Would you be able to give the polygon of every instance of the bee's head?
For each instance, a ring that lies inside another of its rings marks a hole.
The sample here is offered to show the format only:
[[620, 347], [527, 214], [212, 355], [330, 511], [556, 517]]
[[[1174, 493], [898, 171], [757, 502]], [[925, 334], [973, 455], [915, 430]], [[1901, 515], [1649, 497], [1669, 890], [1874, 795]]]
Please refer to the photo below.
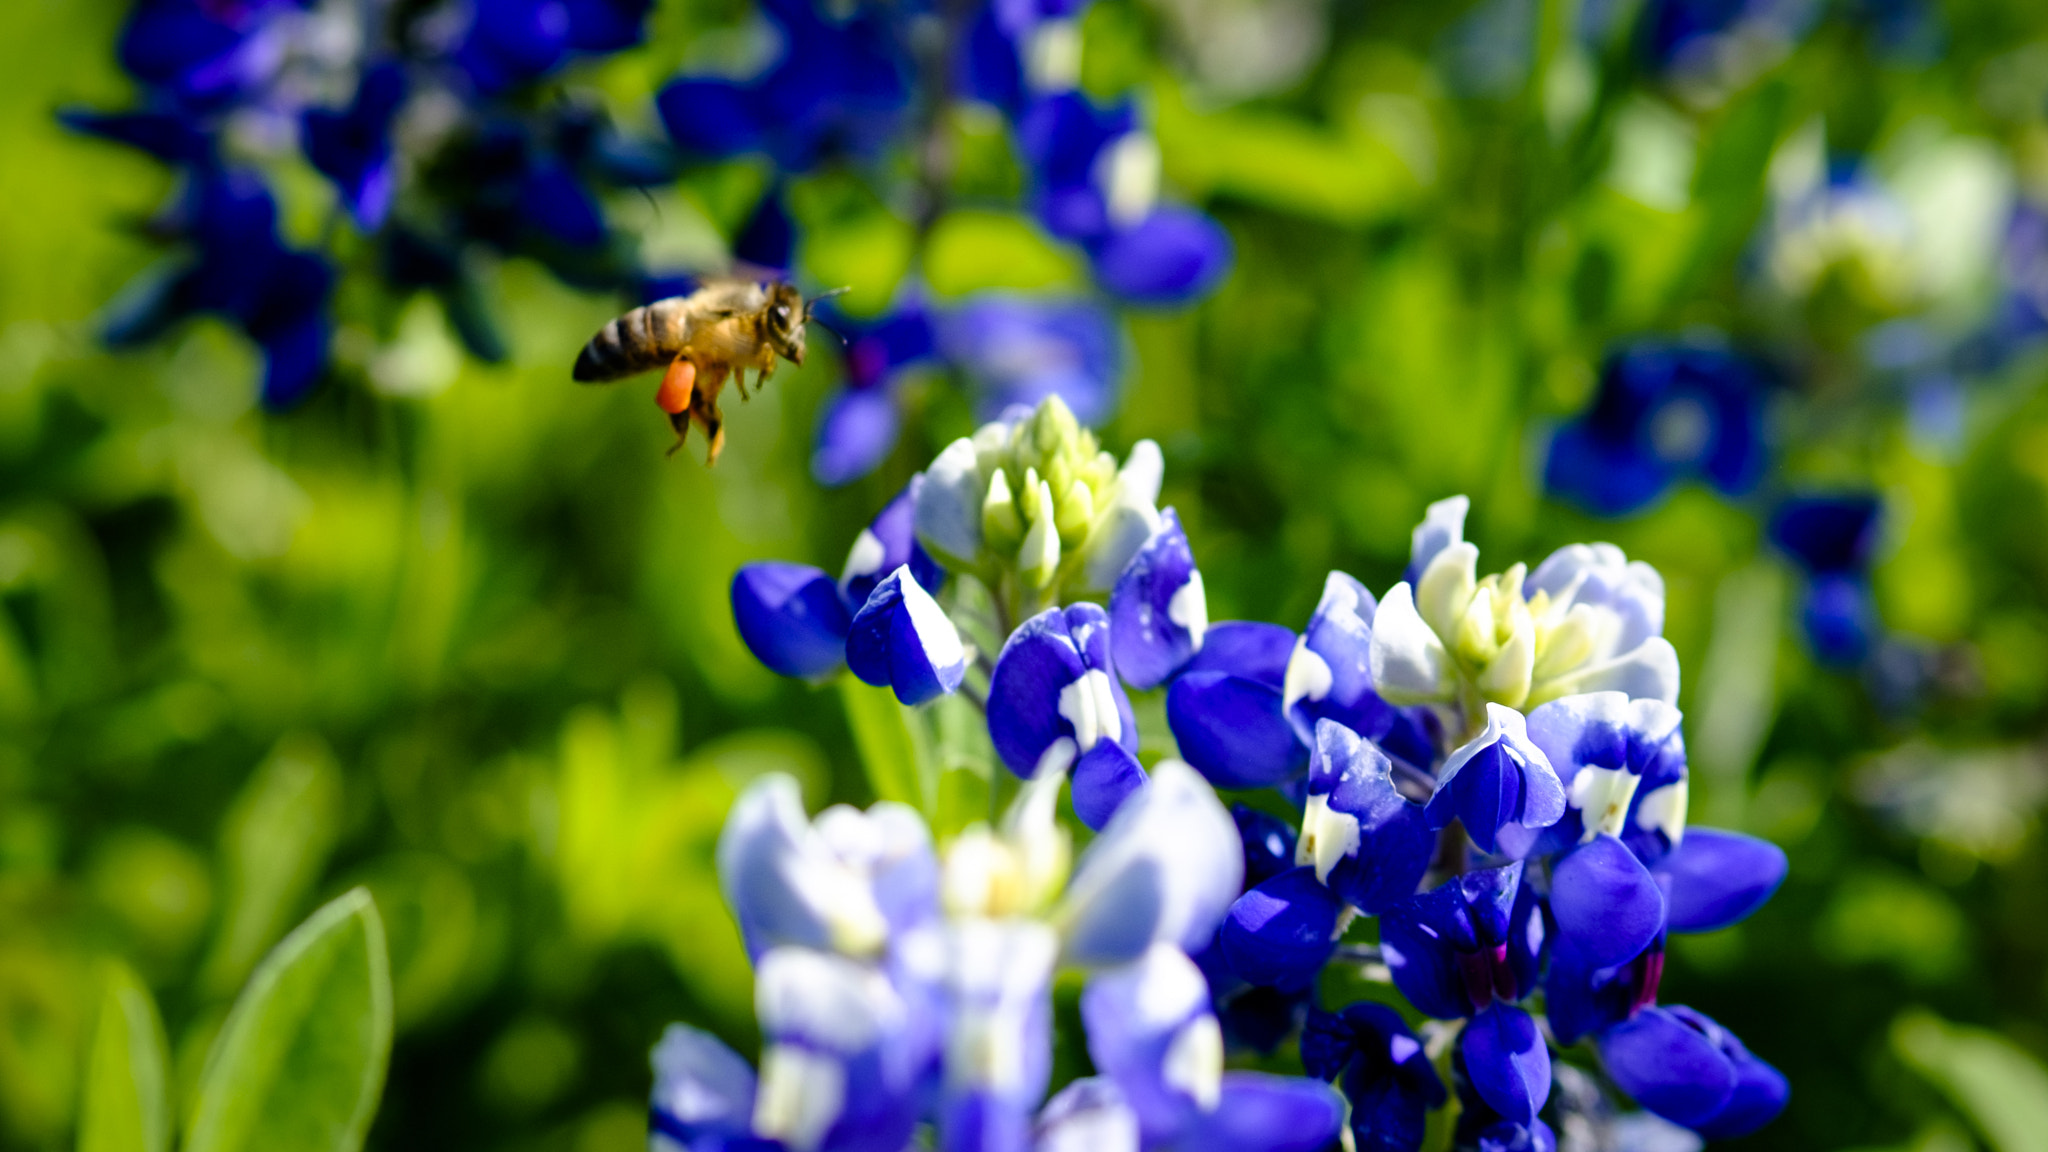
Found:
[[765, 337], [770, 346], [780, 355], [801, 366], [805, 356], [805, 324], [810, 314], [799, 290], [788, 283], [777, 283], [770, 288], [768, 306], [765, 316]]

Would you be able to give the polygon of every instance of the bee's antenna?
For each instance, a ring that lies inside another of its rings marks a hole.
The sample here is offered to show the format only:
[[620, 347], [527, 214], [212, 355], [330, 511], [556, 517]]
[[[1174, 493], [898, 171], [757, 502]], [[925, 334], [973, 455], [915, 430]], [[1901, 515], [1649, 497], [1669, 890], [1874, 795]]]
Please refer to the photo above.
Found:
[[820, 302], [851, 292], [851, 286], [843, 286], [813, 296], [806, 302], [805, 311], [805, 319], [807, 323], [813, 320], [816, 307]]

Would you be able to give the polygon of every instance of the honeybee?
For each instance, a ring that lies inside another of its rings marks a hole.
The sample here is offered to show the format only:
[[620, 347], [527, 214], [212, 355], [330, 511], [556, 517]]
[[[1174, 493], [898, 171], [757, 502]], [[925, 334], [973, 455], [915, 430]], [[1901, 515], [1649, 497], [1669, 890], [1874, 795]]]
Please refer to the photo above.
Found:
[[750, 398], [745, 372], [754, 369], [757, 389], [775, 372], [778, 356], [801, 366], [805, 357], [806, 327], [818, 302], [848, 290], [843, 288], [805, 300], [800, 291], [789, 283], [730, 279], [709, 281], [689, 296], [667, 298], [632, 310], [606, 324], [580, 351], [572, 375], [580, 383], [609, 383], [667, 365], [655, 401], [668, 416], [677, 437], [668, 454], [682, 448], [693, 420], [708, 441], [707, 466], [715, 465], [725, 440], [719, 396], [729, 377], [737, 383], [743, 402]]

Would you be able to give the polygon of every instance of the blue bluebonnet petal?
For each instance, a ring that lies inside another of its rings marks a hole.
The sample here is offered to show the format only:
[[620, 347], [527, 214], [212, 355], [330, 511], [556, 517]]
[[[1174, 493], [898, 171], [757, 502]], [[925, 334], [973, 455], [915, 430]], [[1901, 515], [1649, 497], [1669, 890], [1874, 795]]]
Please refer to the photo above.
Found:
[[1686, 758], [1678, 710], [1658, 699], [1631, 699], [1623, 692], [1581, 693], [1545, 703], [1528, 713], [1529, 740], [1546, 753], [1570, 797], [1565, 815], [1536, 839], [1536, 852], [1564, 852], [1584, 838], [1589, 826], [1619, 835], [1641, 858], [1651, 862], [1667, 851], [1672, 837], [1683, 833], [1683, 803], [1676, 794], [1657, 796], [1661, 789], [1685, 786]]
[[771, 188], [762, 198], [753, 213], [732, 242], [732, 255], [735, 260], [746, 265], [776, 272], [785, 272], [792, 267], [796, 228], [783, 203], [783, 192], [778, 188]]
[[1447, 1093], [1420, 1041], [1394, 1009], [1381, 1003], [1359, 1002], [1336, 1014], [1312, 1012], [1303, 1032], [1300, 1053], [1309, 1075], [1338, 1082], [1351, 1106], [1351, 1129], [1358, 1152], [1416, 1152], [1424, 1139], [1428, 1113], [1446, 1103]]
[[1136, 126], [1135, 108], [1128, 100], [1107, 108], [1099, 108], [1080, 92], [1070, 91], [1039, 98], [1025, 110], [1016, 127], [1019, 147], [1033, 177], [1032, 202], [1040, 221], [1056, 236], [1084, 243], [1104, 235], [1110, 227], [1108, 205], [1096, 182], [1097, 161], [1104, 149]]
[[1319, 604], [1291, 653], [1283, 678], [1283, 700], [1289, 717], [1305, 742], [1311, 740], [1316, 719], [1332, 719], [1369, 738], [1375, 738], [1391, 727], [1391, 717], [1381, 720], [1381, 714], [1393, 711], [1373, 691], [1370, 666], [1371, 623], [1378, 605], [1372, 594], [1350, 575], [1335, 570], [1328, 574]]
[[1849, 493], [1838, 495], [1807, 495], [1788, 498], [1773, 511], [1768, 527], [1769, 539], [1811, 575], [1853, 574], [1869, 569], [1881, 526], [1881, 500], [1873, 493]]
[[1344, 1117], [1344, 1102], [1332, 1088], [1315, 1080], [1240, 1070], [1223, 1075], [1220, 1103], [1212, 1114], [1191, 1125], [1169, 1147], [1172, 1152], [1323, 1152], [1337, 1139]]
[[1800, 608], [1801, 625], [1817, 660], [1831, 668], [1851, 668], [1863, 662], [1870, 651], [1878, 630], [1877, 613], [1868, 581], [1858, 576], [1826, 575], [1812, 579], [1803, 593]]
[[596, 53], [616, 52], [637, 45], [642, 40], [644, 20], [652, 4], [652, 0], [565, 0], [568, 17], [567, 42], [572, 50]]
[[1308, 755], [1282, 711], [1279, 688], [1225, 672], [1187, 672], [1173, 682], [1167, 697], [1167, 718], [1182, 756], [1219, 787], [1248, 788], [1272, 786], [1302, 773]]
[[1577, 954], [1567, 941], [1555, 948], [1544, 981], [1547, 1015], [1554, 1038], [1561, 1044], [1569, 1046], [1585, 1036], [1598, 1034], [1628, 1018], [1635, 1011], [1654, 1002], [1664, 966], [1664, 944], [1661, 937], [1639, 954], [1616, 965], [1598, 965]]
[[289, 408], [305, 397], [318, 382], [325, 369], [331, 334], [330, 324], [324, 315], [313, 315], [266, 334], [261, 343], [265, 358], [265, 373], [260, 396], [265, 407], [274, 411]]
[[813, 567], [782, 562], [763, 562], [741, 566], [732, 584], [732, 604], [736, 626], [747, 647], [761, 663], [781, 675], [806, 678], [826, 675], [845, 663], [847, 635], [853, 620], [837, 585], [826, 573]]
[[1498, 704], [1488, 703], [1486, 730], [1447, 757], [1436, 791], [1426, 807], [1431, 828], [1446, 828], [1454, 818], [1461, 822], [1475, 845], [1489, 854], [1501, 851], [1502, 830], [1514, 826], [1531, 831], [1556, 823], [1566, 809], [1564, 790], [1546, 754], [1528, 739], [1525, 719], [1519, 712]]
[[1212, 625], [1206, 632], [1203, 645], [1186, 666], [1185, 672], [1227, 672], [1279, 690], [1283, 687], [1286, 672], [1297, 638], [1291, 630], [1279, 625], [1259, 622], [1228, 621]]
[[1174, 508], [1161, 510], [1159, 526], [1118, 576], [1110, 601], [1112, 649], [1117, 670], [1127, 684], [1142, 691], [1154, 688], [1175, 674], [1202, 647], [1207, 627], [1206, 597], [1202, 579]]
[[1497, 996], [1518, 1000], [1528, 989], [1518, 986], [1511, 934], [1528, 926], [1516, 918], [1523, 868], [1519, 861], [1504, 866], [1467, 872], [1388, 910], [1381, 918], [1381, 946], [1397, 988], [1420, 1012], [1440, 1018], [1467, 1017]]
[[1245, 885], [1254, 886], [1276, 875], [1296, 867], [1296, 834], [1294, 826], [1272, 814], [1252, 808], [1240, 802], [1233, 805], [1231, 811], [1241, 839], [1245, 864]]
[[1603, 1033], [1598, 1045], [1603, 1065], [1616, 1084], [1647, 1109], [1667, 1119], [1689, 1127], [1710, 1122], [1726, 1107], [1738, 1083], [1734, 1066], [1708, 1036], [1666, 1008], [1650, 1007]]
[[854, 674], [869, 685], [891, 687], [902, 704], [916, 706], [957, 690], [964, 679], [967, 658], [965, 647], [954, 624], [904, 564], [878, 583], [853, 619], [847, 635], [846, 660]]
[[1132, 227], [1111, 231], [1094, 249], [1093, 262], [1096, 279], [1107, 292], [1134, 303], [1149, 305], [1180, 305], [1203, 297], [1214, 289], [1231, 267], [1233, 250], [1229, 235], [1216, 222], [1197, 210], [1173, 206], [1160, 206]]
[[343, 200], [356, 220], [368, 230], [380, 227], [390, 207], [395, 187], [391, 130], [408, 90], [404, 72], [396, 63], [388, 63], [367, 70], [359, 82], [353, 102], [346, 110], [309, 109], [302, 117], [302, 146], [308, 161], [338, 186]]
[[1653, 872], [1664, 882], [1668, 928], [1672, 932], [1710, 932], [1741, 922], [1767, 902], [1787, 874], [1788, 862], [1783, 850], [1766, 841], [1739, 833], [1704, 827], [1691, 828], [1678, 848], [1654, 865]]
[[1068, 1084], [1047, 1103], [1037, 1117], [1029, 1152], [1139, 1152], [1140, 1139], [1137, 1119], [1114, 1081], [1104, 1076], [1080, 1078]]
[[123, 68], [143, 82], [165, 89], [181, 101], [203, 108], [234, 92], [238, 78], [233, 59], [246, 43], [245, 33], [192, 0], [171, 0], [162, 3], [137, 5], [122, 33], [117, 52]]
[[528, 171], [520, 186], [519, 207], [522, 218], [531, 227], [564, 244], [578, 248], [590, 248], [604, 243], [607, 233], [602, 213], [594, 199], [566, 165], [551, 162], [538, 165]]
[[682, 1024], [670, 1024], [651, 1054], [654, 1081], [650, 1109], [652, 1130], [692, 1149], [704, 1138], [737, 1138], [749, 1135], [756, 1090], [756, 1075], [746, 1061], [713, 1035]]
[[1228, 908], [1242, 890], [1243, 863], [1234, 823], [1208, 784], [1186, 764], [1167, 759], [1154, 767], [1146, 784], [1129, 797], [1080, 858], [1053, 921], [1062, 925], [1065, 959], [1082, 965], [1109, 965], [1137, 958], [1156, 940], [1175, 942], [1185, 951], [1199, 950], [1211, 939]]
[[1604, 832], [1561, 857], [1554, 863], [1549, 903], [1560, 937], [1585, 961], [1598, 967], [1619, 964], [1642, 952], [1664, 928], [1665, 900], [1655, 878], [1621, 841]]
[[1683, 1006], [1674, 1006], [1667, 1010], [1677, 1018], [1702, 1032], [1729, 1060], [1735, 1072], [1735, 1087], [1725, 1105], [1710, 1119], [1693, 1127], [1709, 1140], [1731, 1139], [1749, 1134], [1776, 1117], [1789, 1101], [1789, 1083], [1778, 1070], [1751, 1054], [1734, 1035], [1697, 1011]]
[[1551, 1084], [1550, 1057], [1542, 1036], [1530, 1014], [1511, 1004], [1496, 1002], [1474, 1016], [1461, 1035], [1461, 1048], [1467, 1073], [1480, 1097], [1505, 1119], [1522, 1124], [1532, 1123], [1548, 1098]]
[[885, 576], [906, 564], [920, 587], [935, 594], [943, 587], [945, 573], [918, 543], [915, 533], [914, 512], [910, 491], [906, 487], [875, 516], [850, 548], [840, 581], [842, 592], [848, 604], [862, 605]]
[[811, 460], [812, 475], [823, 485], [838, 487], [872, 473], [888, 456], [898, 439], [900, 417], [895, 397], [886, 389], [860, 390], [842, 389], [832, 397], [821, 416]]
[[1555, 1134], [1543, 1120], [1537, 1119], [1524, 1124], [1503, 1120], [1489, 1126], [1481, 1131], [1477, 1139], [1478, 1152], [1555, 1152], [1557, 1144]]
[[1378, 747], [1332, 720], [1317, 723], [1311, 760], [1300, 857], [1341, 900], [1372, 916], [1414, 896], [1434, 851], [1435, 841], [1422, 806], [1405, 799], [1393, 784], [1390, 759]]
[[1233, 903], [1220, 933], [1221, 946], [1234, 973], [1250, 983], [1290, 991], [1308, 988], [1335, 950], [1345, 903], [1316, 877], [1313, 867], [1302, 866], [1274, 877], [1244, 893]]
[[669, 136], [683, 150], [711, 157], [729, 157], [763, 147], [765, 130], [758, 120], [754, 99], [739, 85], [722, 79], [683, 78], [671, 82], [656, 96], [656, 105]]
[[1208, 985], [1195, 965], [1174, 943], [1154, 943], [1137, 961], [1095, 974], [1083, 992], [1080, 1005], [1090, 1057], [1098, 1072], [1112, 1079], [1139, 1120], [1143, 1140], [1150, 1145], [1172, 1138], [1185, 1124], [1207, 1122], [1202, 1115], [1217, 1107], [1223, 1061], [1221, 1029], [1211, 1009]]
[[1101, 740], [1074, 763], [1071, 780], [1073, 805], [1076, 816], [1089, 828], [1099, 830], [1110, 820], [1125, 800], [1144, 784], [1147, 776], [1136, 756], [1114, 740]]
[[991, 678], [988, 706], [990, 737], [1005, 765], [1023, 779], [1035, 776], [1048, 752], [1060, 739], [1073, 742], [1068, 757], [1084, 756], [1105, 739], [1135, 753], [1138, 744], [1135, 721], [1110, 659], [1109, 618], [1100, 606], [1084, 602], [1065, 609], [1048, 609], [1024, 623], [1006, 641]]

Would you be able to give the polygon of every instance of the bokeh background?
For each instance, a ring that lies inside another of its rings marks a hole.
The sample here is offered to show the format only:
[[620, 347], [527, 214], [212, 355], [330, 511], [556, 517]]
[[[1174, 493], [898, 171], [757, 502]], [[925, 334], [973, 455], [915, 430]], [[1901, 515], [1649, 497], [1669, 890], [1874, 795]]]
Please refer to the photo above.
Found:
[[[888, 309], [912, 269], [934, 309], [1008, 292], [1104, 308], [1120, 354], [1098, 427], [1112, 449], [1156, 438], [1217, 618], [1303, 622], [1333, 566], [1381, 590], [1397, 580], [1424, 504], [1463, 491], [1490, 569], [1578, 539], [1609, 539], [1663, 571], [1684, 680], [1695, 819], [1772, 838], [1793, 862], [1783, 893], [1741, 928], [1673, 942], [1669, 983], [1791, 1077], [1792, 1107], [1753, 1148], [2024, 1152], [2048, 1147], [2048, 847], [2048, 359], [2037, 344], [2048, 279], [2048, 11], [2032, 0], [1642, 0], [1095, 0], [1080, 17], [1079, 86], [1098, 102], [1131, 96], [1156, 142], [1168, 197], [1201, 208], [1229, 234], [1229, 269], [1195, 301], [1162, 307], [1105, 296], [1084, 255], [1017, 204], [1031, 177], [1001, 115], [962, 100], [919, 129], [951, 152], [936, 190], [914, 164], [695, 157], [650, 186], [595, 192], [609, 227], [697, 272], [721, 260], [772, 188], [793, 222], [795, 278], [811, 289], [849, 283], [849, 324]], [[818, 423], [850, 371], [834, 340], [814, 329], [809, 360], [728, 413], [729, 446], [715, 471], [672, 441], [642, 382], [602, 391], [569, 383], [576, 349], [633, 295], [520, 253], [479, 256], [471, 302], [504, 337], [500, 363], [472, 354], [446, 297], [392, 289], [322, 178], [301, 161], [267, 167], [286, 242], [336, 253], [332, 353], [308, 397], [278, 412], [257, 403], [264, 358], [236, 324], [199, 315], [116, 354], [102, 345], [107, 305], [165, 252], [149, 221], [179, 184], [157, 159], [64, 129], [60, 109], [129, 107], [139, 90], [114, 53], [129, 7], [113, 0], [14, 0], [0, 8], [0, 947], [0, 1148], [67, 1148], [106, 958], [124, 958], [157, 993], [186, 1086], [235, 991], [264, 951], [324, 897], [366, 883], [390, 926], [399, 1038], [372, 1147], [590, 1150], [643, 1147], [648, 1046], [671, 1019], [706, 1025], [751, 1050], [750, 974], [709, 865], [725, 806], [756, 773], [794, 772], [813, 804], [869, 797], [841, 687], [779, 680], [739, 644], [725, 590], [739, 563], [769, 557], [833, 566], [870, 515], [986, 405], [987, 387], [942, 361], [892, 383], [902, 432], [867, 475], [830, 488], [813, 475]], [[636, 47], [573, 59], [531, 82], [528, 108], [571, 99], [646, 139], [663, 138], [655, 97], [680, 70], [707, 71], [763, 20], [745, 0], [659, 0]], [[1809, 492], [1876, 499], [1876, 528], [1835, 568], [1771, 538], [1773, 515]], [[1629, 417], [1616, 355], [1649, 340], [1742, 359], [1673, 411], [1656, 391]], [[1617, 454], [1575, 481], [1546, 465], [1589, 427]], [[1695, 468], [1701, 435], [1742, 441], [1733, 474]]]

